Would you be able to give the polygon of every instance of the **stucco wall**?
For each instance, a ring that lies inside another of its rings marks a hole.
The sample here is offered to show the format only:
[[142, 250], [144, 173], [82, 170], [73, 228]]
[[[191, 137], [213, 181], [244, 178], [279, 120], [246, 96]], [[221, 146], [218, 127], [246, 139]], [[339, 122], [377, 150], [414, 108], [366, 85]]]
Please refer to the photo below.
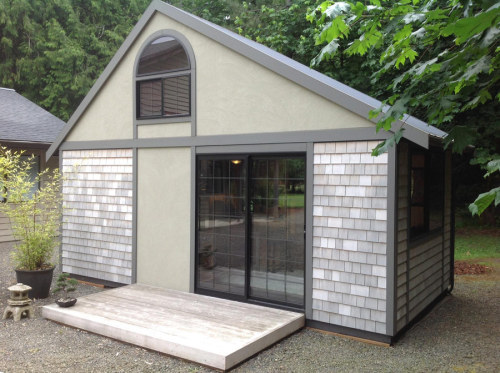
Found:
[[165, 124], [160, 124], [142, 125], [138, 126], [138, 138], [155, 138], [168, 137], [187, 136], [191, 136], [191, 123], [163, 123]]
[[[196, 101], [197, 133], [201, 135], [234, 134], [249, 133], [367, 127], [374, 126], [370, 121], [343, 108], [282, 77], [258, 64], [162, 14], [156, 13], [130, 48], [108, 80], [67, 137], [66, 141], [81, 141], [115, 139], [128, 139], [133, 137], [133, 121], [134, 63], [140, 48], [145, 40], [156, 31], [170, 29], [178, 31], [188, 39], [194, 51], [196, 62]], [[155, 130], [141, 128], [141, 137], [160, 137], [169, 136], [169, 130]], [[175, 135], [179, 134], [177, 124], [172, 124]]]
[[63, 172], [65, 178], [63, 182], [64, 206], [62, 236], [62, 271], [70, 273], [118, 283], [131, 284], [132, 275], [132, 149], [113, 149], [109, 150], [63, 151]]
[[190, 200], [191, 180], [191, 152], [189, 148], [174, 148], [170, 149], [139, 149], [138, 154], [138, 183], [137, 240], [137, 282], [155, 285], [177, 290], [188, 291], [191, 278], [190, 257], [190, 228], [191, 204]]
[[359, 141], [355, 142], [320, 143], [314, 145], [313, 247], [313, 320], [382, 334], [386, 334], [386, 316], [387, 206], [388, 158], [386, 154], [373, 158], [370, 153], [378, 142]]

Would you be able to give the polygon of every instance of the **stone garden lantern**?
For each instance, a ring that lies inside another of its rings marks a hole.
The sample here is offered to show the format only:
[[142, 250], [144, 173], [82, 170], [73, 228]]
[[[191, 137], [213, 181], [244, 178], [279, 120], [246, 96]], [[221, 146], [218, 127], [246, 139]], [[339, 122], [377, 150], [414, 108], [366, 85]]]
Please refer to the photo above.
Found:
[[2, 319], [6, 319], [11, 316], [13, 317], [14, 321], [19, 321], [23, 315], [28, 316], [28, 318], [32, 318], [34, 314], [33, 308], [31, 304], [31, 299], [28, 298], [28, 293], [32, 287], [19, 283], [8, 288], [10, 292], [10, 299], [8, 299], [8, 305], [5, 310], [3, 314]]

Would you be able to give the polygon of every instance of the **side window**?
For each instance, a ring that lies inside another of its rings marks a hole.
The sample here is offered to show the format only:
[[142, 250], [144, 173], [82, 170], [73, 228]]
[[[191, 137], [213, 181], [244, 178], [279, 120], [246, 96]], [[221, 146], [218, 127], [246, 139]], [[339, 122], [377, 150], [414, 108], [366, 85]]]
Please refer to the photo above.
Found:
[[136, 115], [138, 119], [162, 118], [187, 116], [191, 114], [190, 92], [191, 76], [189, 58], [182, 44], [174, 38], [169, 36], [161, 36], [150, 43], [142, 52], [139, 61], [136, 76], [136, 96], [137, 102]]
[[444, 154], [440, 151], [429, 151], [413, 149], [410, 153], [410, 159], [409, 163], [410, 167], [409, 180], [410, 191], [409, 195], [410, 217], [410, 238], [413, 239], [426, 233], [435, 231], [441, 229], [443, 224], [444, 202]]

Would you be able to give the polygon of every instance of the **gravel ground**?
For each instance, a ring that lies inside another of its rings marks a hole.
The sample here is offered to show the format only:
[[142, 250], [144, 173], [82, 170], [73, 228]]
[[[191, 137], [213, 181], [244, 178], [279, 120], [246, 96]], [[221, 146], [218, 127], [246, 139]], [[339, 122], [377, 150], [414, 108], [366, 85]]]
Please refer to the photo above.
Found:
[[[263, 352], [236, 368], [234, 372], [429, 372], [500, 372], [500, 279], [497, 273], [486, 276], [462, 276], [457, 279], [453, 295], [447, 297], [423, 320], [413, 328], [393, 347], [381, 347], [306, 329], [295, 334]], [[40, 307], [54, 302], [55, 296], [51, 295], [48, 299], [35, 301], [35, 318], [15, 322], [11, 319], [0, 321], [0, 372], [212, 372], [207, 368], [58, 324], [42, 319]], [[0, 245], [0, 312], [6, 307], [8, 296], [7, 287], [15, 282], [15, 275], [9, 260], [9, 245]], [[80, 285], [76, 295], [80, 296], [102, 290], [88, 285]]]

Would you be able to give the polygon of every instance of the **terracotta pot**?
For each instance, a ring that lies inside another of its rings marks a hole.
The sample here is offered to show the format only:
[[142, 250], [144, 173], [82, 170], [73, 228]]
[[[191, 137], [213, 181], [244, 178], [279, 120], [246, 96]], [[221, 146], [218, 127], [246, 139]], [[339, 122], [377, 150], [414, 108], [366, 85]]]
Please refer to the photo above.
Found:
[[48, 297], [53, 276], [54, 267], [48, 269], [42, 270], [36, 270], [32, 271], [26, 270], [20, 270], [16, 269], [17, 282], [25, 284], [32, 288], [28, 294], [29, 298], [35, 299], [33, 298], [42, 299]]

